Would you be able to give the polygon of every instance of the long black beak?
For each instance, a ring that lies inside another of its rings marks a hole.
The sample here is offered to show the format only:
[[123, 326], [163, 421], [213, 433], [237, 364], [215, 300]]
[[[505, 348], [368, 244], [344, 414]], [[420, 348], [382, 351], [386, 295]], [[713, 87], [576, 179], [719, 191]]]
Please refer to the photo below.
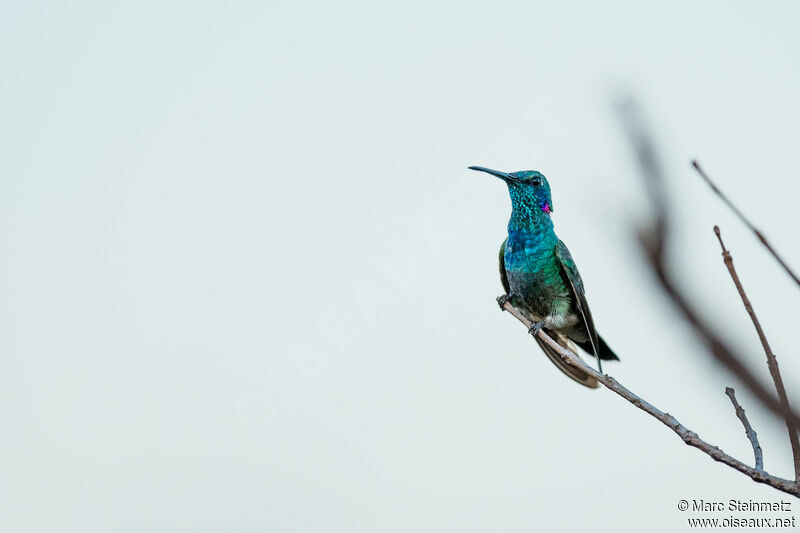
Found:
[[513, 176], [509, 175], [508, 173], [502, 172], [484, 167], [476, 166], [471, 166], [467, 169], [484, 172], [492, 175], [499, 178], [507, 181], [510, 180], [514, 180]]

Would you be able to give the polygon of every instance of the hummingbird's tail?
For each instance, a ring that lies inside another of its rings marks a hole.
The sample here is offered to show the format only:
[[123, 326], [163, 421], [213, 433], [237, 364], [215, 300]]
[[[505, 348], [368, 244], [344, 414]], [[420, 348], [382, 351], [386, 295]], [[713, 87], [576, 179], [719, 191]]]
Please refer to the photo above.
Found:
[[600, 359], [605, 360], [619, 360], [619, 358], [613, 350], [612, 350], [601, 336], [598, 336], [599, 344], [598, 348]]
[[[599, 358], [602, 360], [619, 360], [619, 358], [602, 337], [598, 335], [598, 346]], [[587, 339], [587, 341], [576, 343], [579, 347], [587, 353], [593, 356], [593, 351], [591, 343]]]
[[[592, 389], [600, 387], [598, 382], [591, 376], [582, 370], [567, 364], [557, 352], [537, 336], [534, 336], [537, 342], [547, 356], [556, 367], [569, 377], [580, 384]], [[559, 344], [565, 348], [576, 353], [576, 347], [565, 336], [549, 330], [546, 332]]]

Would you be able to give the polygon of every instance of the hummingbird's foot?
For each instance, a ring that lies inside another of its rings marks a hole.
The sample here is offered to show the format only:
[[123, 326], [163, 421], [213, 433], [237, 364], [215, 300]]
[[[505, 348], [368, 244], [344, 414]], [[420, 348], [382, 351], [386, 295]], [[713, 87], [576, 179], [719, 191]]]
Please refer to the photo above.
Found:
[[536, 336], [537, 333], [545, 326], [545, 322], [544, 321], [540, 321], [533, 324], [533, 325], [528, 331], [531, 335]]
[[505, 294], [500, 296], [496, 299], [499, 306], [501, 310], [505, 311], [504, 307], [505, 303], [509, 302], [513, 299], [515, 295], [512, 293], [508, 293], [510, 294]]

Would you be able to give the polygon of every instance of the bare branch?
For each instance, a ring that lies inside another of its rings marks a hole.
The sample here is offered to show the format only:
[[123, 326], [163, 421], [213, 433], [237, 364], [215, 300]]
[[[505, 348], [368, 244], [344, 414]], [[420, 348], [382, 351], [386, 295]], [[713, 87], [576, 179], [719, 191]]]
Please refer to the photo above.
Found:
[[730, 387], [726, 387], [725, 392], [729, 397], [735, 409], [736, 414], [742, 423], [745, 429], [746, 435], [753, 447], [755, 459], [755, 466], [756, 470], [763, 471], [763, 453], [758, 440], [757, 434], [750, 424], [747, 418], [744, 410], [738, 402], [736, 398], [734, 389]]
[[[622, 121], [637, 156], [648, 195], [654, 211], [654, 215], [649, 225], [642, 227], [638, 233], [639, 240], [647, 259], [650, 263], [662, 288], [708, 348], [715, 359], [733, 373], [770, 411], [782, 417], [785, 413], [784, 407], [768, 388], [749, 371], [742, 362], [744, 358], [718, 334], [711, 327], [672, 278], [666, 260], [670, 222], [668, 194], [666, 181], [657, 158], [654, 145], [633, 104], [629, 102], [619, 107]], [[790, 410], [794, 424], [800, 424], [800, 416], [796, 411]]]
[[709, 186], [712, 190], [756, 236], [762, 244], [793, 280], [800, 287], [800, 279], [786, 263], [770, 244], [762, 232], [755, 227], [747, 218], [730, 200], [716, 185], [703, 170], [696, 160], [691, 163], [701, 177]]
[[[723, 463], [748, 476], [756, 482], [763, 483], [789, 494], [800, 497], [800, 486], [793, 481], [777, 477], [769, 474], [762, 469], [753, 468], [727, 454], [721, 449], [701, 439], [695, 432], [691, 431], [683, 425], [672, 415], [660, 410], [625, 387], [612, 377], [606, 374], [602, 374], [587, 364], [577, 355], [561, 346], [548, 336], [544, 331], [540, 330], [537, 334], [541, 339], [558, 353], [567, 364], [579, 368], [593, 377], [607, 388], [625, 399], [638, 408], [649, 414], [661, 422], [677, 434], [688, 445], [699, 449], [716, 461]], [[510, 313], [529, 329], [533, 326], [532, 322], [523, 316], [521, 312], [506, 301], [502, 307]]]
[[791, 410], [787, 395], [776, 357], [772, 351], [762, 327], [734, 267], [732, 256], [725, 246], [718, 226], [714, 226], [714, 231], [719, 241], [722, 251], [723, 260], [737, 289], [746, 310], [752, 321], [766, 355], [768, 367], [771, 375], [781, 404], [789, 435], [793, 455], [795, 474], [795, 479], [800, 481], [800, 441], [798, 437], [798, 427], [791, 415]]

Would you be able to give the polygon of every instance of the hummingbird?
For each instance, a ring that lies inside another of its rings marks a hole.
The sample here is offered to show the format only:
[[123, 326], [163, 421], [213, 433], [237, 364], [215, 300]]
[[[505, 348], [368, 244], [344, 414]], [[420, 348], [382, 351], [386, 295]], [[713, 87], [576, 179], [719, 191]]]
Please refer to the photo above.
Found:
[[508, 301], [534, 324], [529, 331], [550, 360], [570, 378], [590, 388], [598, 388], [597, 381], [587, 373], [564, 362], [560, 355], [535, 334], [542, 329], [560, 345], [576, 353], [575, 345], [597, 359], [598, 367], [602, 374], [602, 360], [620, 360], [597, 332], [586, 298], [583, 282], [576, 265], [567, 247], [556, 235], [551, 217], [553, 210], [550, 186], [544, 175], [537, 171], [529, 170], [508, 173], [471, 165], [469, 169], [487, 173], [506, 182], [512, 205], [512, 211], [507, 229], [508, 233], [499, 250], [499, 271], [505, 294], [497, 299], [501, 307]]

